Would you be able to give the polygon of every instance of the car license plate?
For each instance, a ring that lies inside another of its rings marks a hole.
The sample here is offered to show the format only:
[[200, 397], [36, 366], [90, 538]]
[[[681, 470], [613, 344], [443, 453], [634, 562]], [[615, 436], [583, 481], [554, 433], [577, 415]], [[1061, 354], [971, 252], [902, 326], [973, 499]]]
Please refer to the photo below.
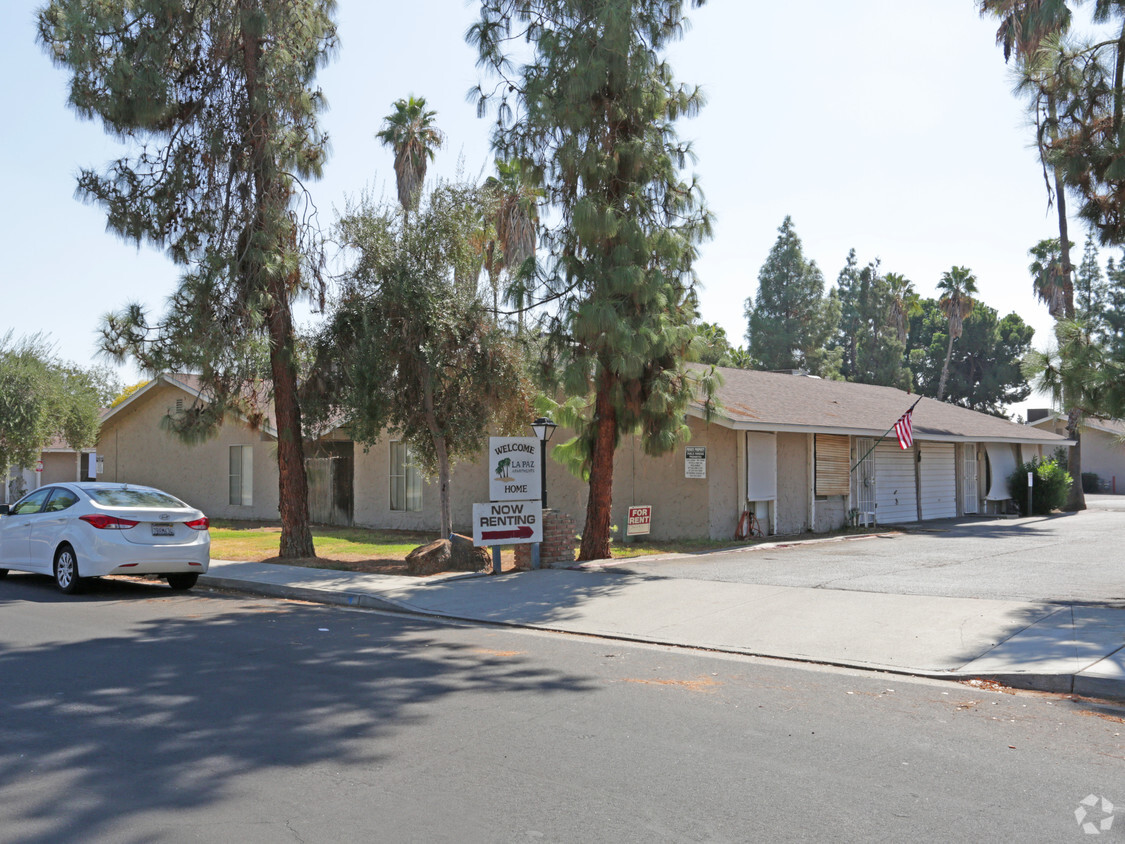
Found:
[[151, 527], [153, 536], [174, 536], [176, 532], [173, 525], [154, 524]]

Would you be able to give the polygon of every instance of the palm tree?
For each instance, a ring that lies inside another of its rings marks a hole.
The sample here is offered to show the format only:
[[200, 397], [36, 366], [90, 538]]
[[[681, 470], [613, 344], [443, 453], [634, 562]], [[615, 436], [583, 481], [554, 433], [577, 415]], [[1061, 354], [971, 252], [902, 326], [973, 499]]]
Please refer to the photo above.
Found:
[[954, 341], [961, 336], [963, 328], [963, 320], [971, 311], [975, 303], [973, 296], [977, 293], [976, 278], [968, 268], [956, 266], [944, 273], [936, 288], [940, 293], [938, 303], [949, 322], [949, 338], [947, 352], [940, 379], [936, 399], [942, 400], [948, 375]]
[[499, 309], [499, 273], [505, 269], [509, 276], [510, 288], [509, 297], [514, 300], [522, 315], [523, 305], [526, 299], [526, 281], [531, 269], [527, 262], [535, 256], [539, 213], [539, 205], [544, 191], [535, 185], [528, 172], [518, 159], [506, 160], [496, 159], [496, 175], [488, 177], [484, 185], [485, 191], [491, 195], [495, 203], [494, 220], [494, 238], [486, 247], [485, 262], [493, 288], [495, 308]]
[[1043, 41], [1052, 34], [1064, 32], [1068, 29], [1071, 21], [1071, 12], [1065, 0], [980, 0], [980, 12], [982, 17], [990, 15], [1001, 20], [996, 35], [996, 43], [1002, 46], [1006, 63], [1013, 54], [1026, 56], [1036, 51]]
[[1066, 319], [1066, 305], [1068, 289], [1068, 275], [1064, 269], [1062, 249], [1058, 238], [1042, 240], [1028, 252], [1034, 259], [1028, 268], [1032, 279], [1037, 298], [1047, 305], [1050, 315], [1057, 320]]
[[417, 210], [428, 162], [434, 159], [435, 151], [444, 143], [444, 134], [434, 126], [435, 111], [426, 109], [425, 98], [411, 96], [394, 102], [394, 111], [384, 119], [382, 130], [376, 133], [376, 138], [393, 150], [395, 157], [394, 164], [399, 202], [407, 213]]
[[898, 273], [886, 273], [885, 280], [890, 301], [888, 319], [900, 343], [905, 344], [907, 340], [908, 321], [910, 317], [922, 312], [919, 295], [914, 291], [913, 282]]

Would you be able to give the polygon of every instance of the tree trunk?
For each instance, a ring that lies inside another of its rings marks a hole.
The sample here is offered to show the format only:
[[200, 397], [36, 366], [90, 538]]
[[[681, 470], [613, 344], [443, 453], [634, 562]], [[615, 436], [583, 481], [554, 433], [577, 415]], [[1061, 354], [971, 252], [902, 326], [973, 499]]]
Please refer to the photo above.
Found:
[[423, 381], [423, 407], [433, 442], [438, 463], [440, 514], [440, 531], [442, 537], [448, 537], [452, 532], [450, 476], [450, 466], [447, 443], [444, 433], [440, 429], [434, 409], [432, 379], [429, 369], [426, 369]]
[[613, 404], [611, 392], [613, 376], [603, 369], [599, 378], [595, 404], [594, 427], [586, 517], [578, 559], [582, 561], [610, 558], [610, 533], [612, 502], [613, 461], [617, 431], [616, 409]]
[[291, 316], [283, 279], [271, 283], [274, 302], [267, 315], [270, 338], [270, 361], [274, 387], [279, 475], [279, 507], [282, 529], [278, 555], [283, 558], [305, 558], [316, 556], [309, 523], [307, 478], [303, 450], [301, 417], [297, 393], [297, 379], [293, 356], [293, 333]]
[[[279, 476], [279, 513], [282, 524], [278, 555], [283, 558], [304, 558], [316, 556], [309, 524], [307, 475], [304, 462], [301, 417], [298, 397], [289, 283], [292, 277], [282, 268], [265, 266], [256, 256], [239, 269], [246, 275], [250, 287], [263, 288], [271, 301], [265, 312], [269, 342], [269, 357], [274, 390]], [[271, 117], [258, 92], [261, 55], [261, 40], [243, 31], [243, 54], [247, 96], [251, 113], [246, 135], [252, 148], [256, 211], [251, 239], [270, 229], [270, 212], [282, 215], [289, 200], [288, 190], [279, 182], [274, 162], [267, 160], [266, 140], [271, 124]], [[254, 0], [243, 0], [240, 7], [244, 15], [251, 15], [258, 9]], [[271, 234], [281, 241], [273, 245], [284, 253], [288, 248], [285, 231]]]
[[952, 348], [954, 340], [952, 328], [950, 326], [950, 334], [947, 352], [940, 378], [936, 399], [940, 402], [943, 397], [951, 359]]
[[[1075, 306], [1072, 262], [1070, 256], [1067, 209], [1065, 197], [1065, 184], [1061, 170], [1057, 166], [1053, 170], [1060, 241], [1060, 256], [1064, 290], [1063, 317], [1068, 320], [1075, 319]], [[1081, 413], [1071, 406], [1071, 397], [1063, 393], [1064, 410], [1068, 413], [1067, 436], [1076, 440], [1076, 445], [1068, 449], [1068, 470], [1073, 480], [1064, 508], [1068, 512], [1084, 511], [1086, 507], [1081, 480], [1081, 450], [1079, 424]], [[1052, 141], [1057, 140], [1057, 110], [1054, 95], [1048, 94], [1047, 102], [1049, 111]], [[1120, 85], [1115, 98], [1115, 123], [1120, 123]], [[1119, 52], [1117, 70], [1119, 80], [1122, 68], [1121, 62], [1125, 55]]]
[[1068, 414], [1067, 434], [1068, 438], [1074, 439], [1077, 443], [1068, 449], [1068, 471], [1073, 480], [1066, 502], [1063, 507], [1064, 512], [1077, 512], [1087, 509], [1082, 485], [1081, 446], [1080, 424], [1081, 416], [1080, 412], [1072, 409]]

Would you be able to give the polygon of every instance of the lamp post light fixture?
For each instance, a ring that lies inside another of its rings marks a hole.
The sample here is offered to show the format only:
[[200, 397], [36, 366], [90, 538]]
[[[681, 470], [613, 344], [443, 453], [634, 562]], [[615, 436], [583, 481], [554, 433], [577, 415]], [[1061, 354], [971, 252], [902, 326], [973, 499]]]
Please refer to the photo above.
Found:
[[546, 445], [551, 438], [557, 426], [549, 417], [538, 417], [531, 425], [533, 432], [540, 441], [542, 446], [540, 456], [542, 508], [547, 510], [546, 463]]

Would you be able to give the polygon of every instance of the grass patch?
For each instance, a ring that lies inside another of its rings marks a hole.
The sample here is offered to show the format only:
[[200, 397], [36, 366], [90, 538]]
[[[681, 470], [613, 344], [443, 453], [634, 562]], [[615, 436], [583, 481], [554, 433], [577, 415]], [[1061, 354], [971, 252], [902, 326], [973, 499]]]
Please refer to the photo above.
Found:
[[[376, 530], [348, 527], [314, 526], [311, 528], [318, 557], [328, 560], [360, 560], [403, 561], [410, 551], [437, 538], [436, 534], [412, 531]], [[216, 520], [211, 523], [211, 556], [217, 559], [244, 561], [263, 561], [277, 556], [281, 527], [279, 523], [247, 522]]]
[[[215, 519], [211, 523], [211, 558], [220, 560], [261, 562], [369, 573], [407, 575], [405, 558], [412, 551], [439, 538], [437, 532], [428, 532], [311, 525], [316, 558], [284, 559], [278, 557], [281, 527], [279, 522], [254, 522]], [[514, 569], [514, 552], [509, 546], [501, 554], [502, 570]]]

